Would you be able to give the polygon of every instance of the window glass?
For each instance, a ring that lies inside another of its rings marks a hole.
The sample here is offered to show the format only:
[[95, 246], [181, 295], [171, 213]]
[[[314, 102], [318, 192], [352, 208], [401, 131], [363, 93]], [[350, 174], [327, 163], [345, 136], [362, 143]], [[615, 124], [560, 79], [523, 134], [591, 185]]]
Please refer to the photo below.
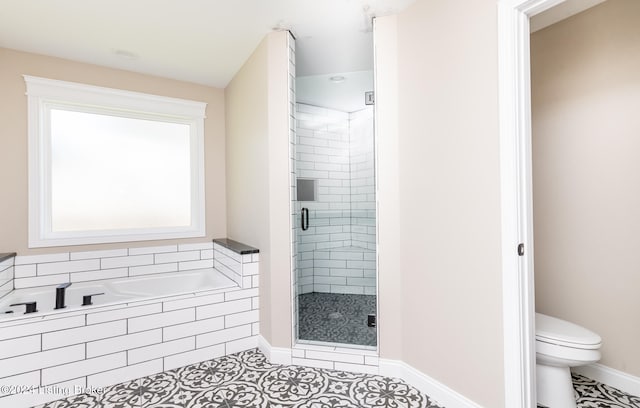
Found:
[[189, 125], [55, 109], [51, 109], [51, 215], [52, 231], [107, 230], [188, 226], [190, 222], [191, 201], [190, 196], [190, 130]]
[[206, 103], [26, 76], [29, 122], [29, 247], [37, 247], [198, 237], [205, 236], [204, 167], [204, 122]]

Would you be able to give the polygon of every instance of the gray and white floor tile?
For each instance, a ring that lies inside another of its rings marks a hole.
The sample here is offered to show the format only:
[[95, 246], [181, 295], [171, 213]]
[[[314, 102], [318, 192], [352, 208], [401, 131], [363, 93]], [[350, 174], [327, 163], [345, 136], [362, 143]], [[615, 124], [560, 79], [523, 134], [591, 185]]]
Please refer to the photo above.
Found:
[[[442, 408], [424, 394], [400, 380], [376, 375], [362, 374], [298, 366], [271, 365], [257, 349], [239, 353], [203, 362], [108, 387], [100, 394], [82, 394], [41, 405], [37, 408], [244, 408]], [[640, 398], [579, 375], [573, 375], [573, 381], [578, 408], [640, 408]]]
[[441, 408], [427, 396], [400, 380], [387, 377], [297, 366], [283, 366], [269, 364], [263, 354], [255, 349], [188, 366], [108, 387], [102, 395], [82, 394], [42, 405], [38, 408], [130, 408], [134, 407], [165, 408], [359, 408], [365, 407], [378, 408]]
[[578, 406], [580, 408], [640, 408], [640, 397], [634, 396], [607, 385], [577, 374], [573, 374], [572, 378], [577, 400]]
[[306, 293], [298, 296], [299, 329], [298, 338], [302, 340], [310, 340], [326, 342], [376, 346], [377, 338], [376, 328], [367, 326], [367, 315], [376, 313], [376, 296], [370, 295], [317, 293]]
[[[640, 398], [629, 394], [610, 386], [577, 374], [573, 374], [572, 377], [574, 392], [576, 398], [577, 408], [640, 408]], [[538, 405], [539, 408], [554, 408], [552, 407], [546, 407]]]

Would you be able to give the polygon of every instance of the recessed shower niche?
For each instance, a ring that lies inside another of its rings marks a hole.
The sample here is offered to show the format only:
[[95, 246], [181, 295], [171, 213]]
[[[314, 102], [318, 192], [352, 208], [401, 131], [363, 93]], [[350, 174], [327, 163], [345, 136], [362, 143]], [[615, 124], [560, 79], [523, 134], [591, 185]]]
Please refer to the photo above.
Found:
[[[292, 194], [294, 257], [295, 334], [299, 343], [331, 343], [377, 347], [377, 330], [375, 326], [375, 317], [377, 313], [376, 223], [374, 113], [371, 97], [365, 95], [373, 91], [373, 69], [350, 72], [309, 73], [297, 58], [295, 86], [295, 140], [292, 159], [293, 187], [296, 191]], [[296, 41], [296, 54], [303, 54], [304, 43]]]
[[317, 189], [317, 180], [309, 179], [297, 178], [296, 182], [297, 192], [297, 201], [316, 201]]

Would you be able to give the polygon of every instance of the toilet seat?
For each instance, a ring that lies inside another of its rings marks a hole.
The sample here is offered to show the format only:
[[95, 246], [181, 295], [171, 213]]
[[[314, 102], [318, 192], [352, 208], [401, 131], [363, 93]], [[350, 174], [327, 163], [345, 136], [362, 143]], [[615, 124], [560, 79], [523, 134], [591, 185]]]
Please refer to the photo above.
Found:
[[536, 313], [536, 341], [557, 345], [565, 347], [589, 350], [595, 350], [601, 348], [601, 337], [595, 333], [581, 326], [553, 317], [538, 313]]

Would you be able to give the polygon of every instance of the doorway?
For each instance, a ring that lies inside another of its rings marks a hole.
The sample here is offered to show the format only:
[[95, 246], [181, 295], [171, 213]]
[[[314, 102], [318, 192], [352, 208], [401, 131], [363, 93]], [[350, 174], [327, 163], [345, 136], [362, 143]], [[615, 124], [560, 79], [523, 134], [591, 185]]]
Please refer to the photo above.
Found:
[[[296, 344], [336, 345], [376, 350], [378, 342], [376, 319], [377, 315], [377, 255], [376, 200], [373, 77], [373, 65], [359, 71], [314, 73], [299, 68], [305, 65], [296, 63], [295, 92], [295, 141], [292, 137], [292, 184], [293, 250], [294, 336]], [[304, 55], [304, 40], [296, 42], [296, 55]], [[370, 55], [373, 62], [372, 32], [364, 34], [371, 37]]]
[[[598, 0], [577, 2], [572, 0], [522, 0], [518, 1], [501, 1], [499, 13], [500, 91], [500, 113], [503, 237], [503, 304], [505, 352], [505, 400], [507, 406], [522, 407], [536, 407], [535, 382], [535, 319], [533, 252], [533, 184], [531, 136], [532, 121], [531, 117], [530, 48], [530, 26], [539, 24], [542, 19], [531, 20], [533, 16], [548, 17], [554, 6], [559, 6], [552, 11], [563, 9], [571, 13], [564, 18], [602, 2]], [[578, 4], [581, 10], [569, 10]]]

